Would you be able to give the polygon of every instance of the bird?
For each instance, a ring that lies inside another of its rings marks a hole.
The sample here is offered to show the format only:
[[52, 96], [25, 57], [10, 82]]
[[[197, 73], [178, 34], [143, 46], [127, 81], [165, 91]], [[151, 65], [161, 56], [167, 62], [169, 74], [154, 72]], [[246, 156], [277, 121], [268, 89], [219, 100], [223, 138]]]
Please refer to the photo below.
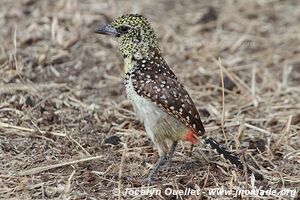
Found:
[[115, 19], [109, 24], [97, 26], [94, 31], [95, 33], [107, 35], [111, 36], [116, 39], [120, 51], [124, 58], [124, 70], [125, 76], [124, 81], [127, 98], [131, 101], [133, 108], [137, 115], [140, 121], [144, 124], [147, 136], [151, 139], [157, 149], [159, 154], [159, 158], [143, 183], [151, 183], [162, 165], [169, 165], [174, 154], [177, 145], [179, 141], [188, 141], [195, 145], [200, 141], [206, 146], [213, 150], [238, 168], [243, 170], [244, 166], [240, 159], [233, 153], [229, 151], [212, 138], [205, 135], [205, 129], [201, 120], [200, 115], [191, 97], [188, 92], [168, 65], [162, 55], [155, 32], [147, 18], [139, 14], [125, 14]]

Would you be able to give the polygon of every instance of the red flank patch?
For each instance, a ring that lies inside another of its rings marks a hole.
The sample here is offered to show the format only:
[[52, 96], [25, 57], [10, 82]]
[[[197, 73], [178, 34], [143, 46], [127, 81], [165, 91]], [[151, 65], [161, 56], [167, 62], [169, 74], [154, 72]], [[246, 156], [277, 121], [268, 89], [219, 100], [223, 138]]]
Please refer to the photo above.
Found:
[[197, 137], [195, 135], [194, 131], [190, 129], [190, 130], [185, 133], [184, 134], [182, 139], [185, 141], [189, 141], [194, 144], [196, 144], [198, 141]]

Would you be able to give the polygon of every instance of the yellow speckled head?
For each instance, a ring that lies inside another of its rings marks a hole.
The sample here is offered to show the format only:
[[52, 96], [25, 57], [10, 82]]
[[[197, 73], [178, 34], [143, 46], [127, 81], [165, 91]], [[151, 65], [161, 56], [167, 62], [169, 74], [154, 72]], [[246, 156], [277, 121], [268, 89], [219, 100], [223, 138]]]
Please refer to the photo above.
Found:
[[147, 19], [141, 15], [137, 14], [127, 14], [117, 18], [110, 24], [99, 28], [94, 31], [97, 33], [104, 34], [114, 36], [117, 40], [119, 44], [119, 47], [124, 56], [137, 59], [140, 59], [148, 54], [151, 48], [158, 48], [157, 41], [154, 31]]

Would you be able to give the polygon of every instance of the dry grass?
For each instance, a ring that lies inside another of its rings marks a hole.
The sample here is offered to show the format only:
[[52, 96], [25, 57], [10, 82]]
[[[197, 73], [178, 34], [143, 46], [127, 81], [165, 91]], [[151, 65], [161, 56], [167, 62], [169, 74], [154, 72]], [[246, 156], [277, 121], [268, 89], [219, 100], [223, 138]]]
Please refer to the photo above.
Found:
[[[300, 4], [296, 1], [263, 0], [217, 1], [123, 1], [105, 1], [93, 0], [83, 1], [69, 0], [51, 1], [23, 0], [16, 1], [2, 0], [0, 8], [1, 41], [0, 67], [0, 199], [33, 199], [132, 199], [121, 195], [112, 197], [112, 190], [139, 187], [139, 179], [146, 175], [158, 157], [157, 152], [145, 135], [143, 127], [136, 119], [130, 104], [126, 99], [122, 82], [122, 57], [117, 51], [115, 42], [109, 38], [90, 33], [96, 23], [106, 23], [121, 14], [135, 12], [142, 13], [149, 18], [157, 32], [162, 49], [169, 64], [189, 90], [201, 114], [208, 134], [242, 156], [253, 166], [257, 165], [266, 178], [255, 182], [256, 187], [268, 189], [300, 188], [300, 39], [299, 34]], [[189, 144], [182, 144], [177, 148], [171, 169], [159, 172], [160, 182], [155, 188], [200, 188], [206, 190], [219, 187], [233, 188], [237, 186], [252, 188], [251, 179], [200, 145], [194, 148], [193, 157], [188, 157]], [[116, 135], [122, 142], [117, 145], [106, 144], [105, 139]], [[222, 109], [222, 87], [220, 73], [220, 63], [224, 77], [224, 113]], [[178, 197], [178, 199], [201, 199], [214, 198], [204, 194], [202, 196]], [[215, 8], [218, 17], [206, 14], [210, 5]], [[173, 199], [169, 195], [154, 199]], [[225, 142], [221, 124], [227, 137]], [[203, 155], [210, 163], [206, 163]]]

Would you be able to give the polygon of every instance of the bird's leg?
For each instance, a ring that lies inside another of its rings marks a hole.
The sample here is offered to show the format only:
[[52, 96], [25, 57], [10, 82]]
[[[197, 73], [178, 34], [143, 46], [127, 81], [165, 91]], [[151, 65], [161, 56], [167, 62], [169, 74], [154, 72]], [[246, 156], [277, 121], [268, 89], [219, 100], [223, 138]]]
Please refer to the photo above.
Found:
[[176, 147], [178, 143], [178, 141], [174, 141], [171, 145], [167, 156], [166, 161], [164, 165], [164, 167], [169, 167], [171, 165], [171, 161], [175, 151]]
[[191, 144], [191, 146], [188, 156], [191, 157], [192, 155], [192, 153], [194, 145], [195, 144]]
[[155, 176], [159, 169], [159, 168], [165, 160], [165, 156], [163, 154], [158, 160], [151, 171], [146, 179], [142, 181], [144, 182], [141, 183], [145, 184], [153, 182], [155, 180], [153, 180]]

